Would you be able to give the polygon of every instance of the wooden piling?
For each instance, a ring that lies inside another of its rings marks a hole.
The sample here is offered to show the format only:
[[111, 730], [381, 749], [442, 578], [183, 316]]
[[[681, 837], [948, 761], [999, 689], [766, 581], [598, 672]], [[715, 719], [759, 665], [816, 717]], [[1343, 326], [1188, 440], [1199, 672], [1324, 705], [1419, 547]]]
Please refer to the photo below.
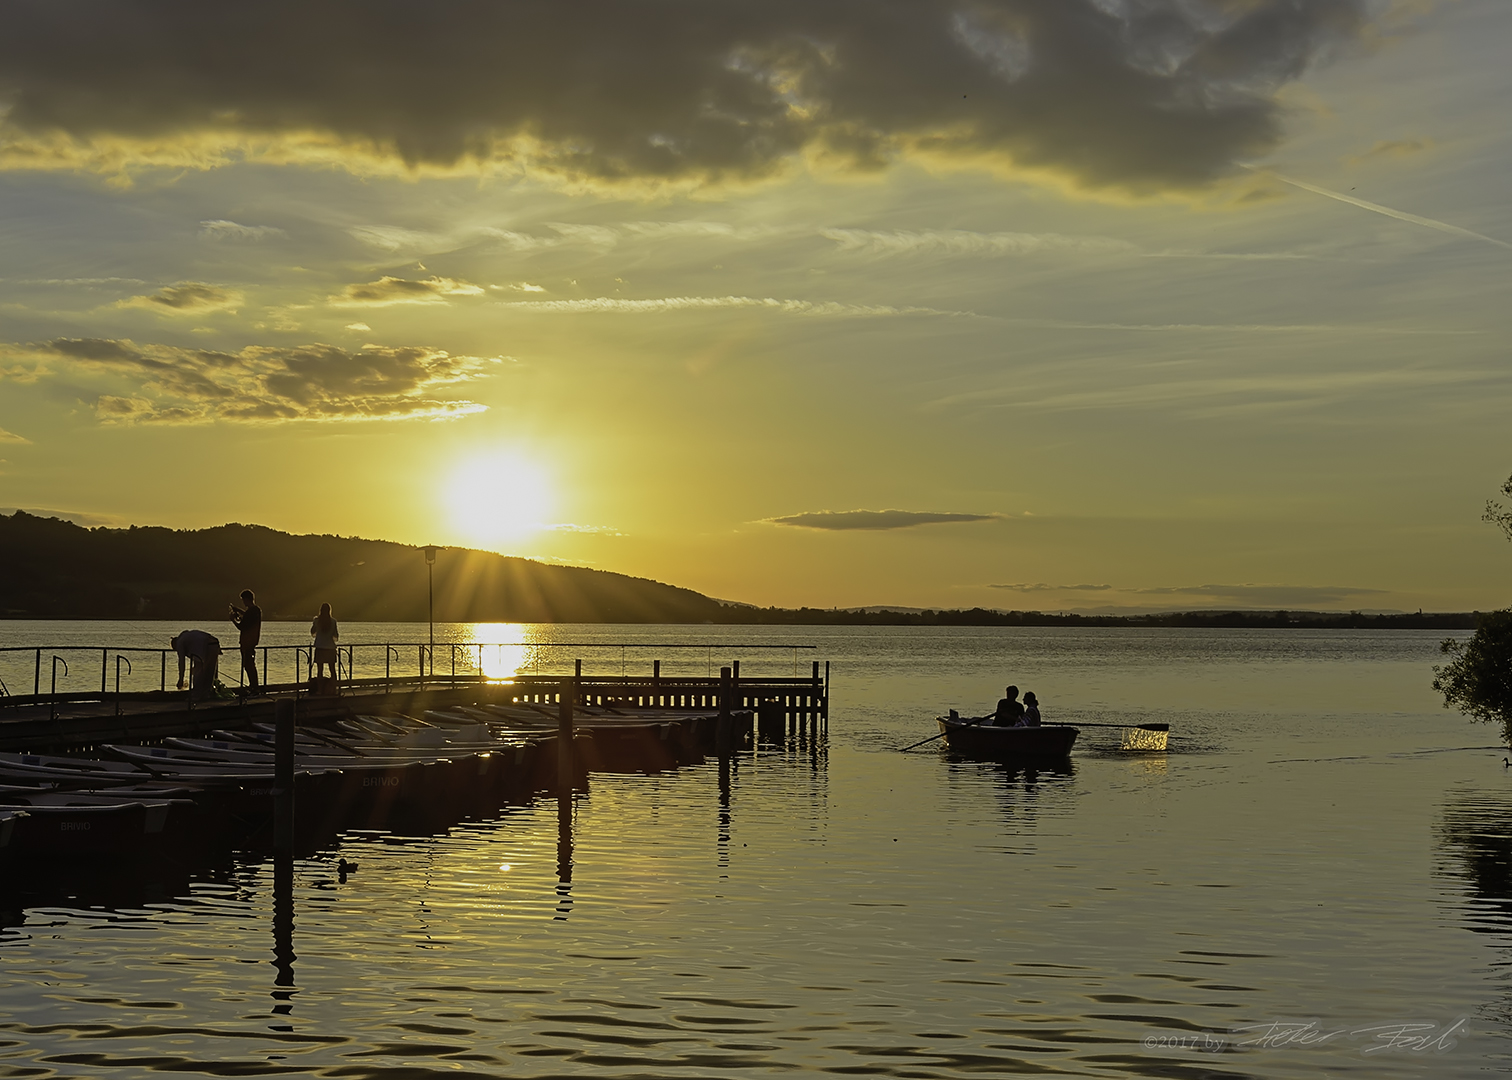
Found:
[[716, 753], [724, 757], [732, 751], [734, 742], [733, 729], [733, 721], [731, 713], [732, 675], [730, 667], [722, 667], [720, 674], [720, 690], [716, 731]]
[[577, 684], [575, 679], [571, 685], [562, 685], [559, 696], [558, 753], [558, 791], [570, 793], [573, 785], [573, 706]]
[[286, 696], [275, 701], [274, 788], [275, 850], [282, 852], [291, 852], [293, 845], [295, 779], [294, 772], [295, 720], [295, 702]]

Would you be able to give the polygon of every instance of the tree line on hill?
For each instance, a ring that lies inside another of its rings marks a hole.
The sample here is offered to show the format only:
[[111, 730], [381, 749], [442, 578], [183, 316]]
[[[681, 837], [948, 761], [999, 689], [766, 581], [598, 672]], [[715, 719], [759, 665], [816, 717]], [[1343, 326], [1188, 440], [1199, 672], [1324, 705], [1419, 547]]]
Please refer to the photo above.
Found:
[[[257, 525], [232, 524], [201, 530], [175, 530], [159, 527], [93, 528], [20, 512], [0, 518], [0, 618], [220, 620], [243, 588], [253, 589], [268, 620], [308, 620], [328, 601], [339, 619], [357, 621], [426, 621], [430, 610], [428, 572], [421, 548], [396, 543], [325, 535], [293, 535]], [[470, 549], [448, 549], [434, 563], [434, 610], [437, 621], [696, 623], [716, 620], [722, 605], [697, 592], [641, 578], [584, 568], [557, 566]]]
[[[175, 530], [161, 527], [93, 528], [18, 511], [0, 518], [0, 618], [219, 620], [244, 587], [253, 589], [269, 621], [310, 619], [324, 602], [344, 621], [424, 622], [431, 612], [426, 565], [420, 548], [396, 543], [326, 535], [293, 535], [258, 525], [230, 524], [202, 530]], [[715, 623], [732, 625], [1063, 626], [1293, 627], [1395, 629], [1470, 629], [1476, 626], [1476, 614], [1392, 614], [1213, 611], [1127, 615], [1003, 611], [780, 608], [724, 603], [689, 589], [606, 571], [553, 565], [469, 549], [447, 549], [434, 563], [434, 615], [439, 622]]]

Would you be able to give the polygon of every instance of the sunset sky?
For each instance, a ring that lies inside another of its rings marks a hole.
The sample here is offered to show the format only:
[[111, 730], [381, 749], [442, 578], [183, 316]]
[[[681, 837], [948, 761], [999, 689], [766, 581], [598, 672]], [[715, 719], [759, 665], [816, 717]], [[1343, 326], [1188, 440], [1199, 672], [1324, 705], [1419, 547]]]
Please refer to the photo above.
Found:
[[236, 4], [33, 1], [0, 10], [0, 503], [94, 523], [201, 527], [241, 520], [288, 530], [476, 547], [662, 579], [722, 598], [783, 606], [884, 604], [1062, 610], [1228, 607], [1463, 610], [1512, 604], [1512, 546], [1479, 514], [1512, 470], [1512, 123], [1512, 6], [1498, 0], [770, 0], [766, 2], [357, 2]]

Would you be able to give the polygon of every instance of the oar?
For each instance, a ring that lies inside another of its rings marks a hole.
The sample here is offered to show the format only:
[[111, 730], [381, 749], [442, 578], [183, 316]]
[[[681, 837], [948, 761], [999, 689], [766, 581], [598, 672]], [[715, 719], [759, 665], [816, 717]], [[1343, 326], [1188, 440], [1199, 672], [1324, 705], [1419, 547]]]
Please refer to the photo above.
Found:
[[1148, 751], [1163, 752], [1168, 749], [1169, 723], [1152, 723], [1135, 725], [1096, 723], [1077, 724], [1065, 723], [1055, 723], [1047, 726], [1060, 726], [1110, 728], [1124, 731], [1121, 749], [1128, 751]]
[[1053, 722], [1044, 722], [1041, 726], [1070, 726], [1079, 728], [1090, 727], [1127, 729], [1132, 728], [1140, 730], [1163, 732], [1169, 732], [1169, 723], [1154, 723], [1133, 725], [1121, 724]]
[[[910, 745], [906, 747], [900, 748], [899, 752], [906, 752], [915, 748], [943, 737], [948, 734], [950, 728], [935, 735]], [[981, 723], [986, 720], [993, 718], [994, 714], [988, 714], [988, 715], [976, 718], [965, 724], [959, 726], [961, 727], [970, 727]]]

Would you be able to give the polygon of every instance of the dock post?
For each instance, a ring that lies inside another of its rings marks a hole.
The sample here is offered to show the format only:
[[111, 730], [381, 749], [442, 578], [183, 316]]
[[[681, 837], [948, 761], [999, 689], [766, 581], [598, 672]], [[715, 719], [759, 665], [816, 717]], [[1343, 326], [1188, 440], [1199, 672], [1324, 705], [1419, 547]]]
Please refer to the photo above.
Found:
[[275, 849], [282, 852], [291, 851], [293, 846], [293, 832], [295, 781], [294, 773], [295, 703], [291, 698], [281, 697], [275, 702], [275, 762], [274, 787]]
[[821, 704], [821, 715], [824, 733], [827, 737], [830, 688], [830, 661], [826, 660], [824, 664], [824, 679], [823, 696]]
[[652, 692], [652, 701], [651, 703], [653, 707], [660, 707], [661, 703], [660, 692], [660, 673], [661, 661], [657, 658], [653, 663]]
[[785, 731], [786, 723], [780, 702], [772, 699], [764, 698], [758, 702], [757, 709], [758, 722], [757, 727], [758, 739], [781, 746], [785, 744]]
[[576, 686], [575, 680], [572, 684], [563, 684], [559, 690], [558, 759], [558, 794], [567, 793], [570, 798], [573, 782], [573, 708]]
[[716, 723], [716, 753], [723, 757], [728, 755], [733, 747], [733, 720], [731, 715], [732, 673], [730, 667], [722, 667], [720, 674], [720, 691], [718, 717]]
[[811, 736], [813, 740], [817, 741], [820, 723], [820, 663], [816, 659], [812, 664], [812, 686], [809, 696], [809, 717], [811, 728]]

